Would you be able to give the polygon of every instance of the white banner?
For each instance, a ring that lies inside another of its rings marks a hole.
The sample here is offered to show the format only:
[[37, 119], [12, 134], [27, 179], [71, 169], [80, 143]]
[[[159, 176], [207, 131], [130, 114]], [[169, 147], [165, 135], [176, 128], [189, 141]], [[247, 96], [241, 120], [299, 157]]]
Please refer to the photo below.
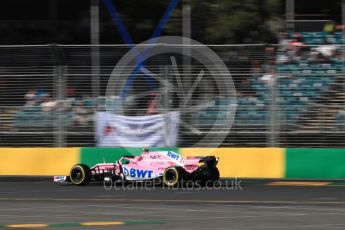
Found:
[[96, 130], [97, 146], [102, 147], [175, 147], [177, 144], [178, 127], [180, 114], [177, 112], [171, 112], [164, 114], [145, 116], [125, 116], [112, 114], [103, 112], [96, 113]]

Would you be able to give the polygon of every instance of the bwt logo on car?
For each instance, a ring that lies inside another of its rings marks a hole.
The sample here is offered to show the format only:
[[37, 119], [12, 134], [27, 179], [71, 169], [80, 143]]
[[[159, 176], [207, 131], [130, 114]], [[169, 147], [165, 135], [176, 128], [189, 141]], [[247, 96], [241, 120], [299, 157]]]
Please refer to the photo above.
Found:
[[175, 160], [178, 160], [179, 159], [179, 155], [176, 154], [176, 153], [168, 151], [167, 156]]
[[133, 177], [136, 178], [151, 178], [152, 176], [153, 171], [151, 170], [146, 170], [134, 169], [132, 168], [128, 169], [124, 167], [123, 170], [124, 175], [127, 176]]

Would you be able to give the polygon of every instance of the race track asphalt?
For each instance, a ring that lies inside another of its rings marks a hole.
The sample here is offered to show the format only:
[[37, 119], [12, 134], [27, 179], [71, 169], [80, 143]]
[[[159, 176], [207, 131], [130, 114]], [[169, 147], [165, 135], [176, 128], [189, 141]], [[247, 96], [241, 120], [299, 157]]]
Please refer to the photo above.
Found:
[[145, 189], [141, 184], [131, 184], [105, 189], [102, 184], [93, 184], [83, 187], [37, 181], [35, 182], [0, 182], [0, 228], [37, 229], [44, 227], [49, 229], [151, 229], [187, 230], [192, 229], [315, 229], [345, 229], [345, 185], [335, 185], [323, 186], [317, 183], [282, 186], [277, 185], [239, 184], [242, 186], [231, 186], [231, 181], [226, 181], [229, 185], [223, 185], [213, 189], [191, 188], [170, 189], [157, 186]]

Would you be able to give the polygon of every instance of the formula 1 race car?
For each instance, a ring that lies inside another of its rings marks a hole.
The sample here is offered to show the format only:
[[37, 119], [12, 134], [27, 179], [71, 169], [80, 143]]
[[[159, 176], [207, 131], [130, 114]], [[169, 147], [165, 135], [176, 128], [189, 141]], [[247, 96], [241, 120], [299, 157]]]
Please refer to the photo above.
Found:
[[91, 168], [83, 164], [78, 164], [73, 166], [68, 177], [64, 177], [58, 176], [53, 178], [55, 182], [64, 182], [69, 181], [76, 185], [85, 185], [92, 181], [103, 181], [109, 183], [116, 181], [139, 181], [161, 179], [164, 185], [171, 187], [175, 186], [184, 181], [199, 181], [200, 183], [213, 182], [219, 180], [219, 171], [216, 166], [219, 159], [213, 156], [199, 157], [194, 156], [184, 157], [173, 151], [150, 151], [146, 148], [140, 156], [125, 156], [113, 163], [103, 163], [97, 164]]

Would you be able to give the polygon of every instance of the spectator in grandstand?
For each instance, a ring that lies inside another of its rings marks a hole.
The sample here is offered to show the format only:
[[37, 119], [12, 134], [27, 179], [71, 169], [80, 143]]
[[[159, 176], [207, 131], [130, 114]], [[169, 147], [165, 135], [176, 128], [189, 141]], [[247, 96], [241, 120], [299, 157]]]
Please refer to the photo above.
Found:
[[260, 80], [264, 82], [264, 83], [268, 85], [272, 85], [275, 83], [276, 73], [275, 67], [276, 67], [277, 60], [275, 59], [274, 52], [271, 54], [273, 54], [272, 58], [270, 58], [263, 63], [262, 68], [263, 74], [260, 78]]
[[72, 98], [75, 97], [75, 88], [71, 86], [68, 86], [66, 90], [66, 94], [68, 98]]
[[36, 104], [36, 90], [32, 89], [30, 89], [25, 95], [24, 97], [25, 101], [25, 106], [32, 106]]
[[261, 76], [262, 72], [262, 70], [261, 65], [259, 61], [255, 60], [256, 61], [252, 61], [251, 64], [251, 76], [256, 77], [257, 77]]
[[278, 51], [282, 51], [285, 52], [288, 48], [290, 40], [288, 37], [288, 33], [284, 32], [280, 32], [282, 33], [279, 33], [278, 40], [279, 38], [279, 44]]
[[51, 96], [48, 93], [47, 95], [43, 97], [43, 101], [40, 105], [42, 110], [42, 112], [50, 112], [54, 111], [57, 104], [57, 102], [52, 100]]
[[[303, 61], [306, 52], [305, 52], [306, 50], [304, 49], [302, 50], [297, 51], [299, 52], [294, 52], [290, 58], [291, 58], [291, 62], [294, 63], [299, 63], [302, 59]], [[309, 49], [307, 52], [307, 57], [309, 54]]]
[[317, 47], [312, 49], [312, 52], [316, 52], [317, 54], [321, 56], [321, 58], [325, 60], [326, 61], [330, 61], [332, 57], [334, 57], [336, 53], [337, 49], [337, 46], [329, 41], [329, 39], [325, 39], [324, 44], [321, 45]]
[[242, 78], [238, 85], [236, 89], [238, 94], [239, 95], [245, 97], [256, 97], [256, 92], [252, 87], [250, 80], [247, 78]]
[[149, 105], [146, 112], [147, 115], [154, 115], [159, 113], [158, 110], [159, 110], [160, 100], [160, 94], [158, 93], [150, 93], [150, 98], [152, 98], [150, 102], [149, 101]]
[[309, 49], [304, 42], [302, 36], [299, 34], [295, 34], [294, 33], [293, 38], [289, 43], [289, 46], [287, 51], [286, 54], [288, 58], [288, 62], [297, 63], [298, 63], [309, 56]]
[[266, 84], [269, 85], [273, 85], [275, 82], [275, 65], [274, 60], [263, 65], [264, 69], [264, 73], [260, 79], [262, 81]]
[[333, 34], [338, 31], [342, 31], [345, 27], [345, 26], [341, 24], [337, 24], [332, 21], [330, 21], [326, 23], [325, 24], [323, 28], [323, 32], [324, 32], [328, 33]]
[[260, 79], [262, 81], [267, 85], [270, 86], [270, 85], [274, 85], [275, 81], [275, 74], [271, 73], [267, 73], [263, 75], [262, 76]]
[[302, 35], [297, 33], [292, 35], [292, 39], [288, 39], [288, 37], [287, 33], [280, 33], [279, 38], [279, 46], [276, 53], [275, 58], [276, 64], [282, 64], [298, 62], [303, 59], [304, 55], [305, 57], [306, 46], [303, 40]]
[[268, 47], [266, 47], [265, 50], [267, 55], [267, 59], [270, 61], [275, 59], [275, 51], [274, 47], [270, 46]]
[[339, 31], [340, 32], [344, 30], [345, 29], [345, 25], [339, 24], [337, 26], [336, 24], [335, 31], [335, 32]]
[[50, 95], [48, 93], [45, 89], [40, 89], [40, 88], [36, 90], [36, 94], [35, 98], [36, 102], [40, 103], [43, 102], [45, 97]]
[[303, 41], [302, 35], [300, 34], [294, 34], [291, 36], [293, 36], [291, 40], [288, 43], [288, 49], [292, 51], [295, 51], [297, 53], [303, 49], [304, 47], [305, 49], [305, 43]]
[[273, 74], [265, 74], [259, 79], [262, 81], [266, 84], [269, 85], [273, 85], [274, 81], [275, 81], [274, 76]]
[[330, 22], [326, 22], [323, 28], [323, 31], [327, 33], [334, 33], [335, 29], [335, 23], [332, 21], [328, 21]]
[[334, 55], [333, 56], [332, 61], [334, 61], [339, 62], [339, 61], [343, 63], [343, 59], [344, 53], [340, 47], [338, 46], [336, 51]]
[[277, 52], [276, 59], [276, 63], [279, 64], [285, 64], [291, 62], [291, 58], [287, 55], [286, 51], [278, 50]]
[[265, 63], [267, 67], [267, 63], [269, 65], [273, 65], [274, 67], [275, 63], [276, 57], [275, 47], [269, 46], [265, 48], [267, 58], [266, 56], [264, 63], [264, 65]]
[[314, 50], [316, 49], [312, 49], [310, 53], [310, 57], [307, 60], [311, 63], [319, 63], [327, 61], [319, 54], [320, 53]]
[[75, 116], [74, 117], [74, 121], [77, 126], [85, 126], [92, 120], [92, 116], [89, 110], [85, 107], [83, 102], [82, 101], [78, 101], [76, 107], [74, 108], [74, 112]]

